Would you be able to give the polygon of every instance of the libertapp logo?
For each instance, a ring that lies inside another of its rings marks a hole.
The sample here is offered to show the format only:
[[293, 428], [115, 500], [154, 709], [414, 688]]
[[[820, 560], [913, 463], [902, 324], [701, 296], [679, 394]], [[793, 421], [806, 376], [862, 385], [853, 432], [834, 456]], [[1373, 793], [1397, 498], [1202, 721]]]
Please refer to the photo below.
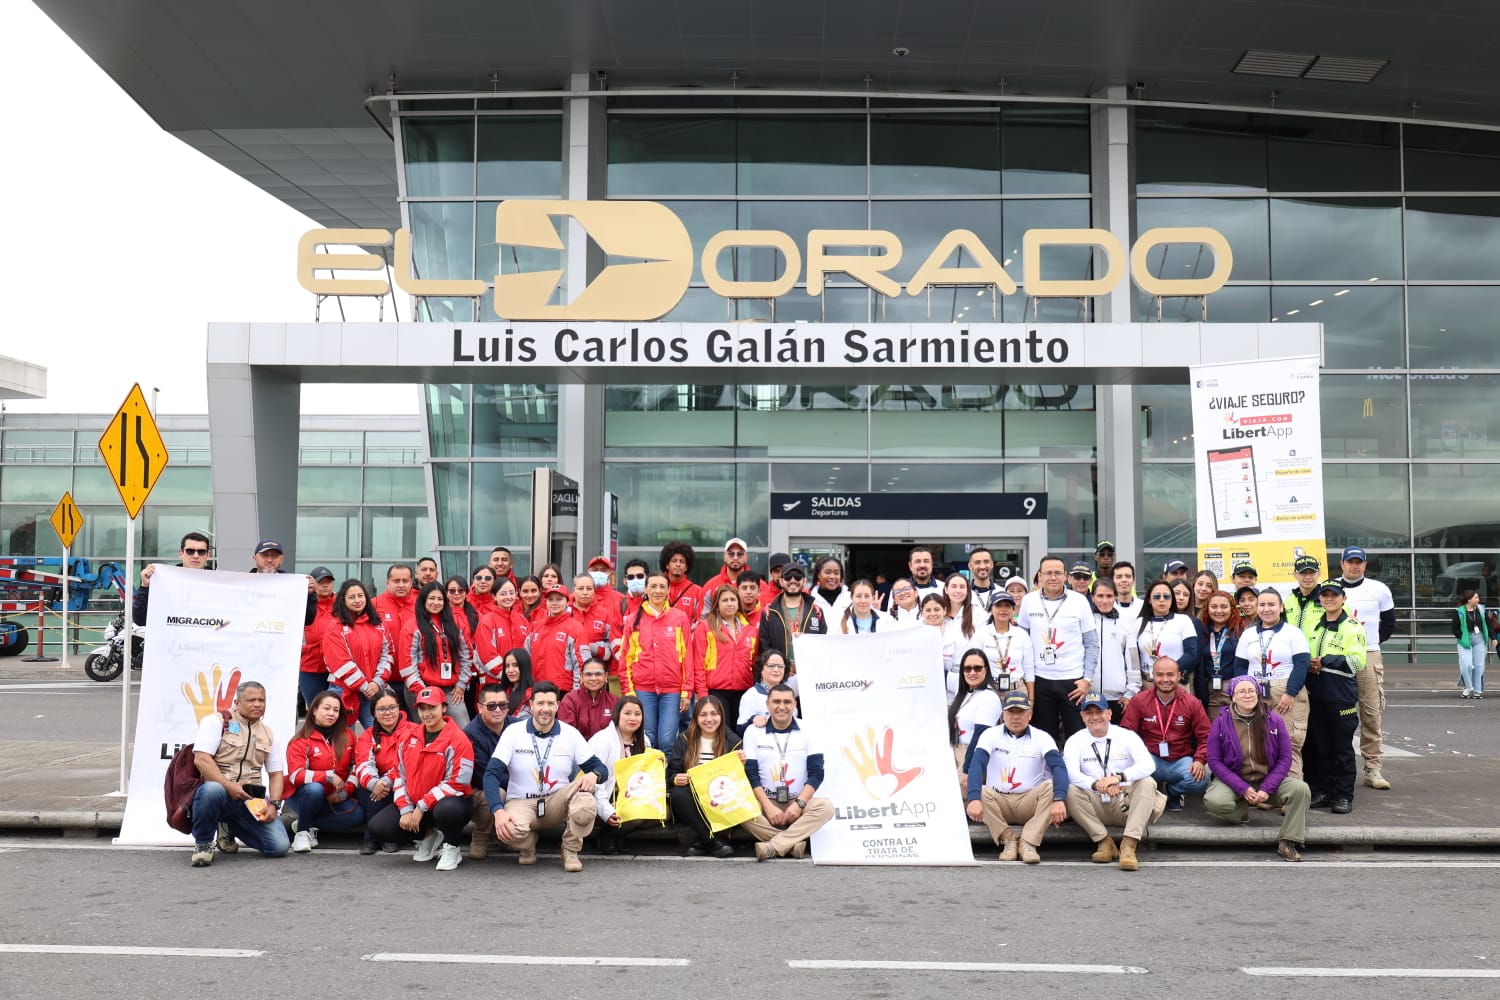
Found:
[[498, 205], [495, 232], [504, 234], [507, 244], [561, 252], [565, 247], [552, 219], [571, 216], [606, 256], [636, 258], [637, 262], [608, 264], [571, 303], [554, 305], [549, 302], [565, 272], [561, 269], [496, 275], [493, 300], [498, 315], [523, 319], [584, 321], [658, 317], [670, 311], [684, 295], [693, 274], [694, 252], [686, 227], [671, 210], [655, 202], [548, 201], [507, 200]]
[[842, 754], [854, 768], [860, 779], [861, 787], [872, 800], [879, 801], [890, 798], [924, 774], [923, 767], [907, 768], [896, 767], [893, 761], [895, 734], [891, 727], [886, 726], [878, 739], [873, 727], [867, 727], [864, 736], [856, 735], [851, 744], [842, 748]]
[[194, 712], [196, 722], [222, 711], [230, 710], [236, 697], [242, 674], [237, 668], [229, 676], [227, 684], [223, 682], [223, 668], [217, 663], [212, 666], [212, 682], [204, 672], [199, 671], [196, 678], [198, 687], [196, 691], [187, 683], [181, 684], [181, 691]]

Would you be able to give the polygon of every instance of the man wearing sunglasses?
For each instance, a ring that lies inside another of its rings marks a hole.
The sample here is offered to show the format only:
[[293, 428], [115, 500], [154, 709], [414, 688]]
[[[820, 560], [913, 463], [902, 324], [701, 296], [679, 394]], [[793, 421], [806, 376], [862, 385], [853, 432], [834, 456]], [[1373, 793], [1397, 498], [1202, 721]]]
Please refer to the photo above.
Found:
[[[505, 727], [510, 707], [505, 688], [500, 683], [490, 683], [483, 686], [476, 695], [477, 714], [462, 730], [472, 746], [476, 773], [481, 773], [487, 767]], [[468, 856], [472, 861], [486, 858], [494, 832], [493, 823], [475, 821]], [[490, 815], [481, 781], [475, 785], [471, 793], [475, 817], [483, 818]]]
[[[179, 548], [179, 561], [176, 565], [189, 569], [206, 569], [210, 560], [211, 546], [209, 538], [201, 532], [191, 531], [182, 537]], [[132, 619], [135, 626], [143, 628], [146, 624], [150, 593], [150, 581], [157, 565], [153, 563], [147, 565], [142, 572], [139, 586], [134, 590], [132, 606]]]

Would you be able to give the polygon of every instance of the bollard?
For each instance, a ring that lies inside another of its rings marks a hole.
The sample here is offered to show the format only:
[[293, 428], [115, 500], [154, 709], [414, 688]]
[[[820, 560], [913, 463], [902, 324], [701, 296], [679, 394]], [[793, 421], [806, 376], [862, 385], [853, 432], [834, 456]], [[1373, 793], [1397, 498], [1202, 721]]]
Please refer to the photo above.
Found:
[[45, 604], [38, 600], [36, 636], [37, 640], [34, 655], [27, 657], [23, 657], [22, 662], [36, 663], [57, 662], [57, 657], [44, 656], [44, 626]]

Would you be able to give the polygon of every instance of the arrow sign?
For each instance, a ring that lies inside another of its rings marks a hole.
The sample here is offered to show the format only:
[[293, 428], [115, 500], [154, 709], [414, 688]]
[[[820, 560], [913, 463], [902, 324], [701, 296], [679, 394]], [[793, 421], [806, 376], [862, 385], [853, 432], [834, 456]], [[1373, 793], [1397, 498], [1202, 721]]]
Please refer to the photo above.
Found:
[[72, 498], [70, 492], [65, 492], [52, 513], [50, 519], [51, 524], [59, 537], [64, 549], [69, 549], [84, 523], [84, 517]]
[[98, 447], [130, 518], [136, 518], [168, 462], [168, 453], [140, 387], [136, 383], [100, 438]]

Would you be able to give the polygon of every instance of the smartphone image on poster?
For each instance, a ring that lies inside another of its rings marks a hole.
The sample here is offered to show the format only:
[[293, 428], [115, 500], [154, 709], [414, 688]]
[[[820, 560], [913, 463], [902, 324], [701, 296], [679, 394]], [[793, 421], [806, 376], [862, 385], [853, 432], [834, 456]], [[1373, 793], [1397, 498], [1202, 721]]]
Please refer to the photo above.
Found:
[[1211, 450], [1207, 453], [1209, 484], [1213, 501], [1216, 537], [1256, 534], [1261, 531], [1258, 494], [1252, 446], [1247, 445], [1234, 448]]

